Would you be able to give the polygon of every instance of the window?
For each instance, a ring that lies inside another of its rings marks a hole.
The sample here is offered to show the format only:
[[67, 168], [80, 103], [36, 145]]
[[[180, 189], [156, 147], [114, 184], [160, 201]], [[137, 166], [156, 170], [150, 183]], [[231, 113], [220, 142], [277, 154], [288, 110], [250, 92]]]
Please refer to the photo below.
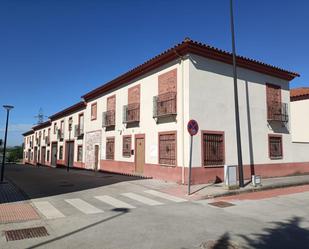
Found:
[[268, 120], [276, 120], [281, 117], [278, 116], [281, 114], [281, 108], [282, 104], [281, 103], [281, 87], [276, 85], [268, 84], [266, 84], [266, 88], [267, 106], [267, 116]]
[[64, 120], [62, 120], [60, 126], [61, 135], [64, 131]]
[[96, 120], [97, 118], [97, 103], [93, 103], [91, 106], [91, 120]]
[[210, 166], [223, 165], [224, 163], [224, 133], [222, 132], [203, 132], [202, 135], [202, 162], [203, 166]]
[[57, 130], [57, 123], [55, 121], [53, 129], [53, 133], [56, 134]]
[[63, 158], [63, 146], [60, 146], [59, 149], [59, 159], [62, 160]]
[[49, 150], [47, 150], [47, 161], [49, 161], [49, 157], [50, 155]]
[[282, 140], [282, 136], [280, 135], [269, 135], [269, 157], [272, 159], [281, 159], [283, 157]]
[[169, 133], [159, 133], [159, 164], [162, 164], [175, 166], [176, 164], [176, 132], [171, 132]]
[[130, 157], [131, 155], [131, 136], [123, 136], [123, 157]]
[[45, 130], [43, 130], [43, 139], [45, 139]]
[[71, 116], [68, 121], [68, 131], [72, 130], [73, 120], [73, 119]]
[[82, 161], [83, 153], [83, 149], [82, 145], [78, 145], [77, 150], [77, 161], [81, 162]]
[[106, 159], [110, 159], [113, 160], [114, 158], [114, 137], [109, 137], [111, 138], [107, 138], [106, 141]]

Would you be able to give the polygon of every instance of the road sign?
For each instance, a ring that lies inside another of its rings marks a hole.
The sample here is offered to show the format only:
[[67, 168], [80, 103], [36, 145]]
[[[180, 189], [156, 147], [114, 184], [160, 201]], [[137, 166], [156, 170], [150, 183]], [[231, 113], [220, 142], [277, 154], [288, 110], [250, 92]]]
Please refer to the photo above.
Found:
[[199, 127], [197, 121], [193, 120], [190, 120], [187, 125], [187, 129], [190, 135], [193, 136], [197, 134], [199, 129]]

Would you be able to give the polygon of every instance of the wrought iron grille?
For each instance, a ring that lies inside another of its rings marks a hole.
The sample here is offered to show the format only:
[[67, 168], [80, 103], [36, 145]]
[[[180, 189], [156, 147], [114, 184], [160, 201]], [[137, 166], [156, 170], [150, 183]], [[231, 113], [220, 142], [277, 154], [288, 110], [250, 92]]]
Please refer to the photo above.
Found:
[[204, 133], [203, 136], [203, 162], [204, 166], [224, 165], [224, 154], [223, 152], [224, 150], [224, 145], [223, 134], [214, 134]]
[[157, 96], [154, 96], [153, 101], [153, 117], [160, 117], [170, 115], [176, 115], [177, 113], [176, 102], [177, 104], [177, 96], [176, 92], [170, 92], [162, 94], [161, 94]]
[[106, 159], [110, 159], [113, 160], [114, 158], [114, 138], [107, 138], [106, 143]]
[[131, 136], [124, 136], [123, 139], [123, 157], [130, 157], [131, 155]]
[[176, 134], [162, 134], [160, 135], [159, 136], [159, 162], [160, 164], [171, 165], [176, 165]]
[[57, 132], [57, 136], [58, 140], [63, 140], [64, 136], [64, 132], [60, 129], [58, 129]]
[[283, 155], [282, 150], [282, 137], [272, 136], [270, 136], [269, 139], [269, 150], [270, 158], [275, 159], [282, 158]]
[[84, 130], [83, 126], [78, 124], [79, 125], [75, 125], [74, 129], [75, 137], [79, 137], [83, 135], [84, 134]]
[[103, 112], [102, 125], [104, 127], [116, 126], [115, 125], [115, 110], [111, 110], [109, 111]]
[[268, 111], [268, 120], [271, 121], [288, 122], [289, 117], [288, 112], [288, 107], [287, 103], [273, 102], [271, 103], [269, 103], [267, 107]]
[[130, 104], [123, 106], [123, 123], [126, 123], [139, 122], [140, 118], [140, 104], [138, 103], [133, 103], [131, 104]]

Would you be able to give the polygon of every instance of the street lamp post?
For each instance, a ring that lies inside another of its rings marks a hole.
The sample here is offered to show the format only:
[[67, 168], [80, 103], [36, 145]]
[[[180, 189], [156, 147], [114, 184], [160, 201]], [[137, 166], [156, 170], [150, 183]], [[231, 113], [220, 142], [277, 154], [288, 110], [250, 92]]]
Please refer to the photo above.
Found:
[[10, 110], [14, 108], [13, 106], [7, 105], [2, 106], [5, 108], [7, 112], [6, 125], [5, 134], [3, 150], [3, 155], [1, 171], [1, 183], [3, 183], [4, 175], [5, 158], [6, 151], [7, 135], [8, 128], [9, 114]]
[[68, 149], [68, 153], [67, 168], [67, 172], [69, 172], [70, 162], [71, 145], [70, 141], [71, 139], [71, 133], [73, 120], [71, 119], [69, 119], [69, 136]]
[[230, 0], [230, 22], [231, 26], [232, 44], [233, 68], [234, 88], [235, 114], [236, 132], [237, 148], [238, 161], [239, 181], [239, 185], [240, 187], [244, 187], [243, 165], [242, 154], [240, 127], [239, 111], [238, 96], [237, 76], [236, 59], [235, 37], [234, 26], [233, 5], [233, 0]]

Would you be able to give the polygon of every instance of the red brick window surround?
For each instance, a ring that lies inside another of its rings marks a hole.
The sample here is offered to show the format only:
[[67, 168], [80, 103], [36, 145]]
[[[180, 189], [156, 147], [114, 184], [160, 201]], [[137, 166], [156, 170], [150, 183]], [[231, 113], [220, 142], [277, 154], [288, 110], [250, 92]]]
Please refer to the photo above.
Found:
[[225, 161], [225, 151], [224, 136], [224, 132], [218, 131], [202, 131], [202, 166], [208, 167], [215, 166], [220, 166], [224, 165]]
[[96, 120], [97, 118], [97, 103], [93, 103], [91, 106], [91, 120]]
[[132, 140], [131, 135], [127, 135], [123, 136], [123, 149], [122, 151], [123, 157], [130, 157], [131, 155], [131, 146]]
[[112, 160], [114, 159], [114, 155], [115, 141], [114, 137], [110, 137], [106, 138], [106, 159]]
[[176, 162], [177, 154], [176, 150], [177, 148], [177, 141], [176, 132], [172, 131], [174, 132], [160, 132], [159, 135], [159, 164], [172, 166], [176, 166]]
[[270, 159], [282, 159], [283, 157], [283, 151], [282, 140], [282, 136], [280, 135], [269, 135], [268, 137], [269, 151], [269, 155]]

